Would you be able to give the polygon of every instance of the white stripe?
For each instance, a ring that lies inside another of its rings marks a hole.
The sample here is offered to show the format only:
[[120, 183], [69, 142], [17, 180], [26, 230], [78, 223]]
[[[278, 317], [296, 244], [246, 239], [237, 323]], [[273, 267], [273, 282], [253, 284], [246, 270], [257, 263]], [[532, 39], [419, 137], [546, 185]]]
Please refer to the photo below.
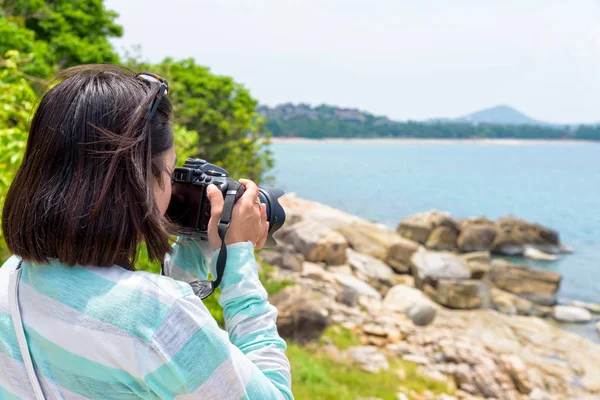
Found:
[[[189, 296], [178, 301], [171, 309], [153, 336], [153, 341], [163, 354], [167, 362], [183, 348], [194, 334], [205, 327], [208, 322], [214, 320], [206, 307], [198, 297], [194, 296]], [[225, 332], [223, 332], [224, 340], [228, 340]]]
[[8, 259], [0, 269], [0, 312], [10, 314], [9, 304], [8, 300], [9, 282], [9, 273], [17, 267], [20, 260], [19, 258], [13, 255]]
[[118, 267], [91, 267], [87, 266], [81, 268], [121, 286], [143, 293], [168, 306], [172, 305], [175, 301], [183, 296], [181, 289], [174, 281], [167, 277], [143, 271], [131, 271]]
[[211, 377], [207, 380], [191, 394], [179, 396], [176, 397], [177, 400], [193, 400], [197, 399], [210, 400], [233, 399], [241, 399], [246, 393], [246, 387], [252, 375], [253, 366], [237, 348], [232, 347], [230, 357], [225, 361], [212, 373]]
[[95, 319], [38, 292], [24, 281], [20, 283], [20, 297], [28, 300], [22, 304], [23, 319], [25, 324], [33, 329], [46, 339], [67, 351], [108, 367], [116, 368], [126, 371], [136, 378], [143, 380], [145, 376], [165, 362], [140, 339], [107, 323]]
[[237, 298], [241, 297], [246, 298], [250, 295], [256, 296], [257, 295], [262, 299], [267, 299], [268, 296], [266, 291], [263, 286], [260, 282], [258, 278], [253, 277], [251, 278], [243, 279], [242, 281], [236, 284], [229, 286], [222, 290], [219, 300], [220, 305], [221, 304], [226, 301]]
[[190, 283], [199, 279], [192, 274], [180, 267], [175, 263], [172, 260], [170, 255], [166, 255], [164, 263], [164, 271], [165, 275], [173, 279], [183, 282]]
[[[0, 386], [6, 389], [22, 399], [31, 399], [35, 398], [26, 375], [24, 364], [9, 357], [5, 353], [0, 353], [0, 364], [1, 368], [0, 379]], [[48, 379], [38, 372], [39, 379], [45, 396], [47, 400], [62, 400], [66, 399], [73, 400], [85, 400], [88, 399], [67, 389]]]
[[233, 317], [226, 321], [226, 328], [230, 335], [238, 338], [242, 337], [246, 334], [256, 331], [255, 327], [258, 320], [265, 320], [275, 325], [278, 313], [275, 307], [269, 304], [269, 311], [263, 314], [251, 316], [240, 314], [242, 313], [237, 314]]

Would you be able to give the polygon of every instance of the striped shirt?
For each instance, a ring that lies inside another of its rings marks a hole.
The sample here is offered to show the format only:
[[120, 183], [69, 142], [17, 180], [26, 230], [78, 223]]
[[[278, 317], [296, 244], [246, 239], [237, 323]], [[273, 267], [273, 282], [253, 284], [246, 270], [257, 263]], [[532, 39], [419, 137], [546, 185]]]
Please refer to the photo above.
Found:
[[[201, 300], [195, 296], [185, 280], [206, 279], [210, 268], [214, 272], [215, 262], [208, 263], [199, 244], [191, 240], [185, 240], [174, 246], [174, 254], [165, 258], [165, 271], [169, 277], [138, 271], [131, 271], [115, 266], [109, 268], [89, 267], [68, 267], [55, 261], [42, 265], [29, 262], [22, 262], [23, 271], [19, 289], [19, 299], [25, 332], [37, 375], [47, 399], [239, 399], [293, 399], [289, 363], [285, 355], [285, 343], [278, 334], [275, 323], [277, 311], [267, 300], [267, 294], [259, 280], [251, 242], [228, 246], [227, 264], [221, 286], [220, 304], [223, 308], [227, 331], [221, 330]], [[0, 270], [0, 399], [35, 399], [26, 373], [9, 310], [8, 289], [9, 272], [15, 269], [20, 260], [13, 255]]]

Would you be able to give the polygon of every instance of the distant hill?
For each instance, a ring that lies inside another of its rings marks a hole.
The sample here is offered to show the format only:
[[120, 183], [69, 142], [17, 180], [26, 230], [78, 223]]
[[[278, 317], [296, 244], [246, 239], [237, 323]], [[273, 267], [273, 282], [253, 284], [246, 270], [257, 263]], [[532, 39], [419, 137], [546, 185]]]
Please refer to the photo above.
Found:
[[482, 123], [488, 124], [511, 125], [552, 125], [535, 120], [515, 109], [509, 106], [503, 105], [493, 107], [481, 110], [456, 119], [455, 122]]
[[257, 111], [267, 119], [267, 128], [277, 137], [338, 138], [369, 138], [388, 137], [411, 138], [501, 138], [546, 139], [575, 139], [600, 140], [600, 126], [561, 126], [537, 121], [508, 106], [499, 106], [486, 109], [455, 119], [437, 119], [420, 122], [414, 121], [394, 121], [384, 116], [379, 116], [353, 108], [346, 108], [327, 105], [311, 106], [307, 104], [284, 103], [275, 107], [260, 106]]

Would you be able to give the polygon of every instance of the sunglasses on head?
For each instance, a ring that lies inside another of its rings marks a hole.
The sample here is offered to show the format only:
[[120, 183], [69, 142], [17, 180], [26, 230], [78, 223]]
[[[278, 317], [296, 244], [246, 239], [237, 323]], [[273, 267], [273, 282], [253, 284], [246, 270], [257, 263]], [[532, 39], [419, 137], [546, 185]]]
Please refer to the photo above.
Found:
[[136, 75], [136, 77], [144, 80], [149, 82], [153, 84], [157, 83], [160, 85], [157, 93], [152, 103], [149, 116], [150, 121], [156, 113], [159, 104], [163, 96], [168, 95], [169, 91], [169, 88], [167, 80], [153, 73], [149, 72], [141, 72]]

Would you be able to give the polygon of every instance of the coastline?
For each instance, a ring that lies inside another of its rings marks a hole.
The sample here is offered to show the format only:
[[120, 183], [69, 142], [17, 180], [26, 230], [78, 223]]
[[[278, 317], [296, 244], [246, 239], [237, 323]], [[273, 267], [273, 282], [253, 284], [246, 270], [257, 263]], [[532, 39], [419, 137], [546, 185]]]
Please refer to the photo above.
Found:
[[318, 139], [298, 137], [274, 137], [270, 139], [272, 144], [289, 144], [312, 143], [322, 143], [326, 144], [335, 143], [392, 143], [415, 144], [419, 143], [442, 144], [459, 144], [457, 143], [480, 144], [510, 145], [553, 144], [598, 144], [599, 142], [584, 140], [562, 139], [561, 140], [553, 139], [506, 139], [486, 138], [454, 139], [422, 138], [318, 138]]

